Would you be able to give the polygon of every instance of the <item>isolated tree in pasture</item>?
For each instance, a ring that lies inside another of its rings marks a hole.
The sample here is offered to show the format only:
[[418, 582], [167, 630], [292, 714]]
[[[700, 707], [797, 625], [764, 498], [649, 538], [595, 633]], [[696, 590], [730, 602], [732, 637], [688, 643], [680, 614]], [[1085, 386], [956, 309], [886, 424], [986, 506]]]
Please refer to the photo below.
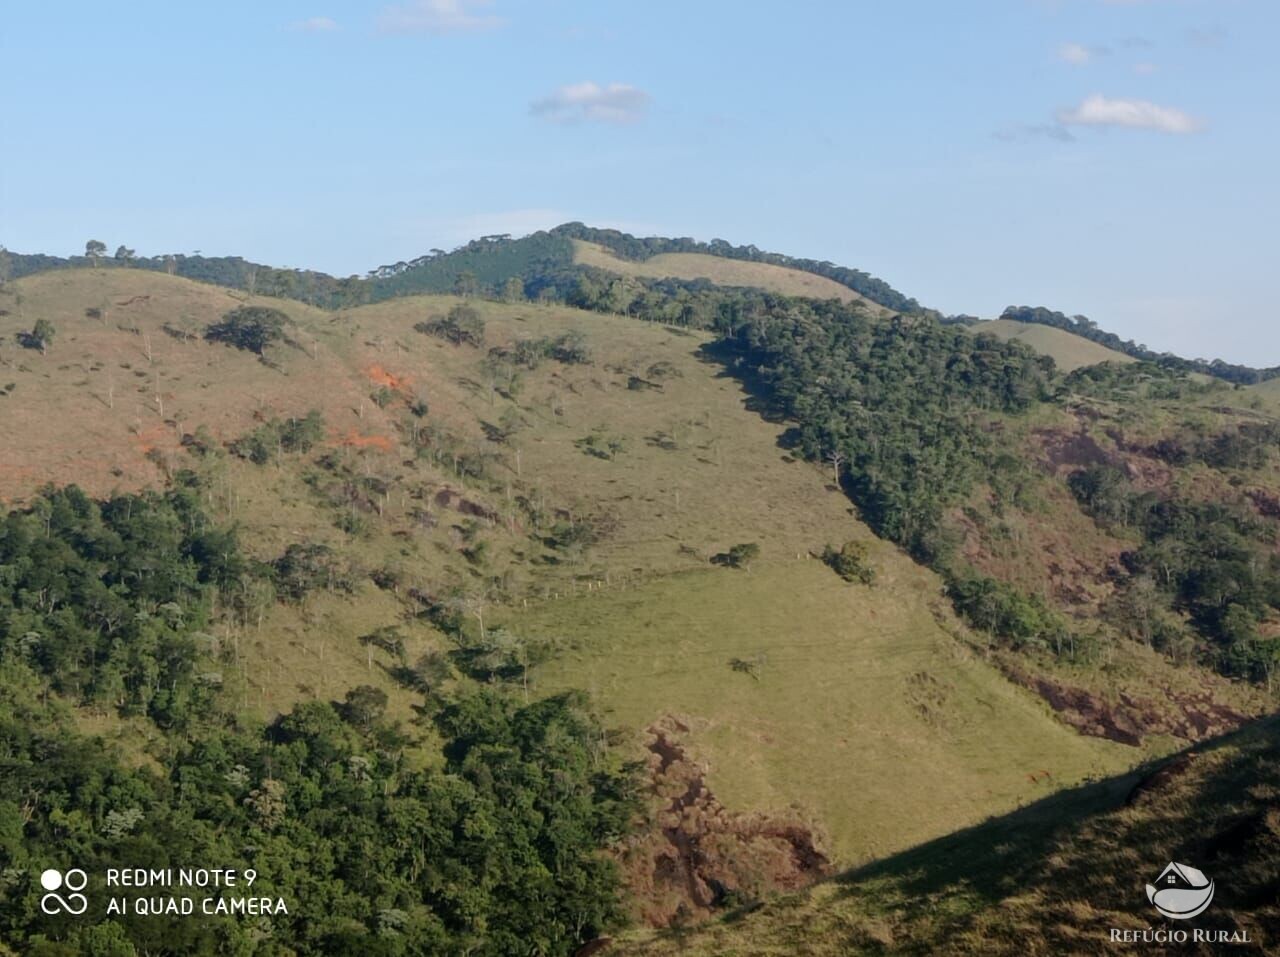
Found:
[[48, 347], [55, 338], [56, 331], [52, 323], [45, 319], [38, 319], [28, 337], [32, 346], [40, 349], [42, 354], [46, 354]]
[[96, 268], [100, 259], [106, 254], [107, 249], [106, 244], [98, 240], [89, 240], [85, 246], [85, 256], [90, 259], [94, 267]]
[[268, 307], [246, 306], [227, 312], [222, 320], [207, 327], [204, 336], [209, 341], [220, 342], [261, 355], [267, 346], [284, 338], [284, 328], [289, 318], [280, 310]]

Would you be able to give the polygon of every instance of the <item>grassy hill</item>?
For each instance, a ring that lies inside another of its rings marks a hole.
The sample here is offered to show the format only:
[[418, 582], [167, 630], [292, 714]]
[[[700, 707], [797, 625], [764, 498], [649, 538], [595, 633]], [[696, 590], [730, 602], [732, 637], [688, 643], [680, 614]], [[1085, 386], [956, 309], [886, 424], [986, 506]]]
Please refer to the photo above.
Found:
[[785, 295], [818, 298], [834, 298], [844, 302], [862, 302], [878, 314], [889, 314], [888, 310], [838, 282], [813, 273], [769, 263], [730, 259], [703, 253], [661, 253], [642, 260], [623, 259], [605, 247], [581, 240], [574, 240], [573, 262], [626, 276], [638, 276], [657, 279], [672, 278], [687, 280], [703, 279], [721, 286], [758, 288]]
[[[218, 640], [235, 648], [237, 708], [266, 719], [304, 701], [337, 700], [358, 684], [384, 691], [393, 718], [420, 722], [423, 697], [398, 678], [405, 664], [434, 651], [480, 682], [501, 684], [522, 701], [580, 687], [614, 732], [599, 747], [646, 765], [650, 814], [631, 843], [615, 850], [635, 893], [635, 914], [663, 924], [726, 907], [725, 898], [671, 900], [680, 866], [741, 898], [801, 884], [829, 868], [864, 865], [1183, 746], [1197, 732], [1164, 720], [1164, 711], [1223, 708], [1233, 718], [1262, 712], [1269, 698], [1130, 641], [1105, 645], [1107, 658], [1067, 665], [1045, 654], [1019, 654], [962, 624], [943, 595], [944, 580], [871, 532], [827, 465], [801, 460], [791, 430], [743, 386], [705, 332], [546, 304], [407, 295], [333, 312], [139, 269], [109, 268], [39, 272], [0, 290], [0, 411], [14, 455], [0, 461], [0, 499], [12, 507], [30, 502], [42, 485], [75, 482], [94, 495], [163, 485], [190, 470], [212, 517], [237, 527], [250, 556], [266, 564], [296, 545], [330, 545], [351, 588], [320, 590], [298, 602], [266, 600], [240, 619], [218, 621]], [[1098, 527], [1055, 482], [1099, 452], [1134, 465], [1189, 405], [1145, 403], [1139, 418], [1108, 392], [1084, 408], [1049, 406], [998, 426], [1020, 457], [1016, 495], [982, 487], [945, 517], [971, 564], [1093, 616], [1115, 593], [1103, 570], [1133, 544], [1131, 531]], [[245, 305], [280, 311], [284, 336], [261, 356], [203, 338], [208, 326]], [[849, 584], [815, 556], [846, 541], [864, 544], [875, 583]], [[1135, 700], [1158, 713], [1133, 747], [1097, 730]], [[324, 424], [316, 447], [292, 453], [278, 445], [279, 426], [315, 410]], [[117, 737], [141, 765], [151, 756], [131, 723], [85, 712], [82, 723]], [[1200, 466], [1180, 472], [1201, 496], [1225, 495], [1225, 477]], [[823, 863], [796, 874], [776, 861], [804, 847]], [[42, 319], [56, 331], [44, 351], [23, 337]], [[735, 567], [723, 556], [747, 543], [760, 552]], [[696, 855], [671, 817], [682, 814], [694, 831]], [[1201, 404], [1195, 412], [1213, 425], [1230, 417]], [[367, 640], [392, 629], [402, 651]], [[469, 325], [450, 334], [451, 315]]]
[[[1280, 876], [1280, 814], [1275, 801], [1280, 782], [1280, 734], [1274, 722], [1151, 770], [1101, 781], [1047, 798], [1012, 813], [828, 881], [803, 894], [741, 910], [703, 928], [627, 938], [610, 952], [618, 954], [746, 955], [953, 954], [1104, 953], [1125, 946], [1152, 953], [1152, 943], [1112, 944], [1110, 932], [1183, 929], [1248, 934], [1249, 945], [1188, 944], [1191, 953], [1273, 952], [1280, 941], [1280, 909], [1274, 891]], [[1146, 900], [1144, 884], [1154, 881], [1170, 860], [1193, 865], [1215, 880], [1213, 904], [1200, 918], [1182, 922], [1163, 921]]]
[[1066, 331], [1049, 326], [1022, 322], [1006, 319], [977, 322], [971, 327], [974, 332], [992, 334], [1004, 340], [1015, 339], [1025, 343], [1039, 353], [1053, 357], [1059, 369], [1069, 372], [1081, 367], [1107, 362], [1129, 363], [1135, 361], [1131, 357]]
[[[72, 479], [96, 494], [157, 484], [175, 467], [216, 467], [224, 496], [213, 505], [244, 528], [251, 549], [265, 559], [298, 541], [328, 541], [368, 568], [396, 564], [410, 585], [434, 592], [456, 586], [492, 604], [491, 619], [529, 636], [555, 639], [556, 652], [534, 678], [537, 688], [586, 687], [618, 724], [637, 732], [670, 712], [696, 722], [689, 741], [729, 803], [745, 809], [806, 804], [831, 834], [835, 859], [849, 863], [937, 834], [1044, 791], [1025, 774], [1043, 766], [1062, 784], [1125, 765], [1129, 750], [1079, 738], [947, 632], [960, 627], [942, 608], [938, 580], [869, 534], [822, 472], [779, 450], [780, 427], [747, 410], [742, 388], [699, 357], [707, 336], [560, 308], [478, 302], [487, 347], [573, 331], [584, 334], [592, 359], [580, 365], [549, 364], [525, 373], [513, 398], [490, 389], [484, 350], [452, 345], [412, 329], [458, 300], [412, 296], [331, 315], [296, 303], [256, 299], [160, 274], [120, 270], [77, 270], [40, 274], [14, 284], [19, 306], [3, 319], [7, 419], [22, 456], [0, 467], [0, 495], [15, 503], [45, 483]], [[403, 617], [394, 596], [367, 583], [351, 601], [322, 597], [304, 610], [274, 607], [250, 637], [248, 705], [267, 715], [313, 693], [332, 696], [365, 679], [396, 692], [355, 638]], [[356, 506], [362, 528], [353, 536], [335, 526], [342, 515], [306, 482], [316, 456], [259, 466], [230, 455], [201, 466], [183, 449], [182, 438], [201, 427], [228, 443], [271, 418], [303, 415], [313, 407], [325, 416], [325, 450], [386, 484], [385, 501]], [[280, 307], [291, 317], [295, 346], [279, 346], [273, 369], [251, 354], [197, 338], [203, 326], [244, 301]], [[408, 399], [426, 397], [429, 422], [457, 444], [499, 457], [484, 478], [452, 474], [448, 463], [416, 456], [404, 432]], [[530, 539], [529, 516], [510, 503], [537, 496], [548, 510], [592, 524], [599, 541], [567, 558]], [[856, 538], [870, 543], [880, 578], [874, 588], [849, 586], [809, 555], [829, 542]], [[890, 837], [885, 831], [901, 800], [885, 769], [947, 790], [951, 800]], [[489, 546], [483, 567], [462, 557], [463, 502], [491, 515], [474, 535]], [[59, 333], [47, 355], [12, 345], [12, 336], [38, 317], [50, 317]], [[708, 558], [740, 541], [759, 542], [763, 558], [749, 571], [709, 567]], [[510, 443], [493, 442], [484, 433], [509, 412], [523, 421]], [[422, 501], [431, 506], [445, 491], [434, 528], [413, 517]], [[761, 658], [759, 679], [731, 670], [733, 658]], [[416, 649], [441, 640], [429, 627], [407, 629]], [[593, 452], [592, 436], [608, 436], [622, 447], [611, 457]], [[372, 394], [389, 386], [393, 397], [381, 408]]]

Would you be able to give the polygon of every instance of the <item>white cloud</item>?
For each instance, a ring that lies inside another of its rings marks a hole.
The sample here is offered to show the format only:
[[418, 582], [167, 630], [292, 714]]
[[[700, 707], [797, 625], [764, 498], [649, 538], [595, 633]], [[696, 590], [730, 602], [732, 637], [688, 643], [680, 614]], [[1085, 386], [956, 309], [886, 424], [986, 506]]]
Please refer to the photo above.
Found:
[[1058, 49], [1057, 57], [1060, 61], [1074, 65], [1080, 65], [1087, 64], [1093, 57], [1092, 51], [1082, 45], [1075, 43], [1063, 43]]
[[588, 81], [560, 87], [547, 96], [531, 102], [530, 109], [532, 114], [554, 122], [568, 123], [585, 121], [621, 124], [634, 122], [642, 117], [648, 107], [650, 97], [648, 93], [631, 85], [614, 83], [604, 86]]
[[399, 33], [425, 32], [433, 35], [490, 30], [503, 26], [506, 22], [502, 17], [484, 12], [491, 4], [491, 0], [413, 0], [409, 3], [388, 7], [378, 16], [377, 25], [382, 32]]
[[1058, 123], [1067, 126], [1121, 127], [1152, 130], [1174, 134], [1186, 134], [1196, 132], [1202, 128], [1202, 123], [1188, 114], [1175, 108], [1161, 106], [1144, 100], [1107, 97], [1099, 94], [1087, 97], [1078, 107], [1060, 110], [1057, 115]]
[[1133, 72], [1139, 75], [1150, 75], [1156, 73], [1158, 69], [1155, 63], [1147, 62], [1139, 62], [1133, 66]]
[[337, 22], [328, 16], [317, 16], [294, 22], [290, 25], [290, 29], [299, 32], [319, 33], [326, 32], [331, 32], [339, 28]]

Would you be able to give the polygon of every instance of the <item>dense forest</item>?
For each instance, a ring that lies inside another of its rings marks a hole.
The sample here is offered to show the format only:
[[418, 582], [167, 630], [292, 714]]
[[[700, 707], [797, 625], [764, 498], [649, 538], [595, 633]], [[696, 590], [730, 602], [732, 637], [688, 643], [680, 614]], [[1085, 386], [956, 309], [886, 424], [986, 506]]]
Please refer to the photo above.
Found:
[[[633, 771], [608, 757], [582, 697], [570, 693], [527, 704], [497, 684], [481, 685], [459, 678], [441, 661], [406, 669], [406, 681], [423, 695], [419, 720], [407, 728], [387, 719], [385, 692], [357, 686], [340, 701], [307, 701], [262, 728], [236, 715], [237, 650], [223, 626], [256, 601], [297, 600], [353, 574], [332, 552], [296, 545], [274, 562], [252, 562], [240, 552], [234, 530], [213, 526], [200, 510], [200, 491], [186, 472], [171, 491], [93, 501], [74, 487], [45, 491], [31, 508], [10, 513], [0, 525], [0, 893], [0, 939], [30, 955], [111, 954], [311, 954], [567, 954], [620, 919], [617, 875], [601, 849], [625, 831], [635, 810]], [[89, 884], [91, 922], [41, 914], [35, 873], [54, 861], [71, 861], [95, 877], [123, 859], [142, 867], [252, 867], [259, 874], [252, 893], [286, 902], [269, 920], [224, 917], [196, 920], [106, 914], [105, 888]], [[74, 707], [150, 727], [147, 760], [125, 759], [80, 730]]]

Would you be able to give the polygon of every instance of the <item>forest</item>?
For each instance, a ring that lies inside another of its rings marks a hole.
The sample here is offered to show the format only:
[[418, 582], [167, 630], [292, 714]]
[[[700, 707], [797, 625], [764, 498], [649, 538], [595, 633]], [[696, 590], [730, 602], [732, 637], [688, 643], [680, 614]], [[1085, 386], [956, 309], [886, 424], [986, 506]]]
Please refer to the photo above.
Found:
[[[92, 500], [74, 487], [45, 490], [30, 508], [11, 512], [0, 526], [0, 739], [6, 789], [0, 796], [0, 879], [6, 884], [0, 934], [30, 955], [227, 954], [373, 954], [567, 954], [622, 919], [617, 874], [602, 850], [627, 830], [637, 809], [635, 770], [607, 754], [584, 697], [571, 692], [528, 703], [498, 683], [481, 685], [437, 666], [430, 686], [414, 681], [422, 704], [409, 727], [386, 718], [386, 693], [368, 686], [354, 688], [340, 701], [310, 700], [262, 727], [236, 712], [237, 650], [219, 625], [252, 600], [299, 600], [354, 573], [333, 554], [288, 552], [272, 563], [247, 560], [232, 529], [215, 527], [201, 512], [195, 478], [186, 472], [169, 491]], [[38, 884], [25, 877], [51, 860], [68, 860], [95, 876], [122, 859], [142, 867], [253, 867], [259, 876], [254, 892], [284, 899], [289, 912], [266, 921], [230, 917], [189, 920], [106, 914], [103, 890], [90, 883], [91, 922], [40, 913]], [[147, 760], [127, 759], [78, 728], [77, 709], [146, 727]]]

